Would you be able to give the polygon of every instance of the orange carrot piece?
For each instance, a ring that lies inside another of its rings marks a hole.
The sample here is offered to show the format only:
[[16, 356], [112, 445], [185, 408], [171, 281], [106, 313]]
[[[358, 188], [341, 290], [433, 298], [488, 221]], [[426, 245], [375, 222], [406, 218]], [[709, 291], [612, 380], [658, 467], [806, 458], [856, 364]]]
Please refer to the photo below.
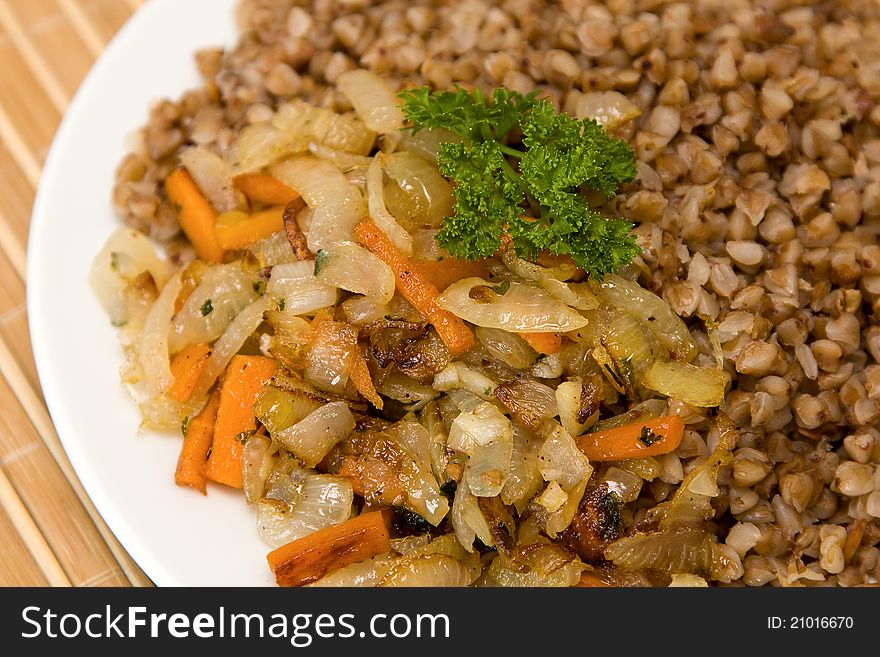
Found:
[[561, 349], [561, 334], [553, 332], [538, 332], [534, 333], [523, 333], [519, 334], [534, 350], [541, 354], [553, 354], [558, 353]]
[[270, 205], [285, 205], [298, 200], [304, 204], [300, 194], [274, 177], [265, 174], [255, 173], [248, 173], [235, 176], [232, 181], [234, 187], [244, 193], [252, 203], [260, 203]]
[[463, 320], [438, 306], [436, 300], [440, 292], [424, 277], [407, 257], [402, 254], [385, 234], [369, 219], [364, 219], [354, 230], [354, 236], [356, 240], [386, 263], [395, 274], [397, 289], [435, 328], [453, 357], [460, 355], [472, 347], [475, 341], [474, 336]]
[[212, 351], [210, 345], [202, 343], [189, 346], [178, 353], [172, 358], [170, 366], [174, 382], [168, 391], [168, 395], [177, 401], [184, 402], [189, 400]]
[[249, 214], [241, 213], [241, 217], [234, 217], [232, 212], [228, 221], [224, 221], [224, 215], [220, 215], [215, 225], [215, 232], [220, 246], [225, 250], [240, 250], [257, 241], [284, 229], [283, 213], [285, 207], [279, 206]]
[[259, 394], [276, 369], [278, 361], [260, 356], [235, 355], [231, 361], [221, 386], [220, 400], [214, 430], [214, 437], [210, 455], [205, 468], [205, 477], [210, 480], [236, 488], [242, 488], [242, 460], [243, 446], [238, 437], [243, 433], [256, 430], [256, 425], [253, 408]]
[[214, 229], [216, 213], [212, 206], [202, 194], [186, 169], [179, 166], [165, 179], [165, 191], [170, 201], [177, 212], [179, 222], [183, 231], [194, 247], [198, 256], [203, 260], [213, 263], [223, 262], [224, 252], [217, 239]]
[[676, 449], [682, 439], [685, 425], [682, 419], [676, 416], [664, 416], [643, 422], [639, 422], [605, 430], [588, 433], [575, 439], [579, 448], [589, 459], [602, 462], [666, 454]]
[[190, 420], [187, 425], [175, 472], [175, 483], [179, 486], [185, 486], [194, 488], [206, 495], [206, 479], [204, 473], [205, 465], [213, 442], [216, 416], [220, 400], [220, 390], [215, 388], [201, 412]]
[[440, 291], [444, 290], [452, 284], [465, 278], [472, 277], [489, 278], [489, 270], [484, 260], [468, 261], [450, 257], [435, 261], [413, 261], [413, 265], [420, 274], [430, 283]]
[[376, 391], [366, 360], [360, 348], [357, 349], [350, 372], [349, 376], [355, 387], [360, 394], [377, 408], [382, 411], [384, 403], [382, 399]]
[[278, 585], [288, 587], [301, 586], [314, 582], [330, 572], [351, 564], [362, 561], [391, 550], [388, 530], [381, 510], [363, 514], [339, 524], [327, 527], [275, 549], [267, 555], [267, 561], [274, 574]]

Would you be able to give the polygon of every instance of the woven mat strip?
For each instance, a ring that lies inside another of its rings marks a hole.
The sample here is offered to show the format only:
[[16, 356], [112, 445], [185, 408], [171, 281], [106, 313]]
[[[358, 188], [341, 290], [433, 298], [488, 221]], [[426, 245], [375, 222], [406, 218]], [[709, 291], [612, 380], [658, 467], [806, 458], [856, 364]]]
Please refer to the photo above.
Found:
[[0, 357], [0, 515], [0, 538], [8, 547], [0, 560], [0, 583], [91, 586], [151, 584], [113, 536], [87, 496], [64, 453], [42, 399], [31, 356], [24, 303], [25, 241], [34, 191], [39, 179], [41, 164], [58, 123], [84, 73], [122, 23], [140, 3], [136, 0], [30, 0], [26, 4], [13, 0], [0, 0], [0, 134]]

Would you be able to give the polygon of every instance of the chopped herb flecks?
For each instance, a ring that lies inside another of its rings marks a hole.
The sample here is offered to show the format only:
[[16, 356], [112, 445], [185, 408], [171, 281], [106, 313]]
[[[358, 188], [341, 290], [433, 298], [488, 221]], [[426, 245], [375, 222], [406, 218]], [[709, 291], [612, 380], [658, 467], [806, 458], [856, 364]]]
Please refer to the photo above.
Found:
[[452, 499], [457, 489], [457, 483], [454, 479], [450, 479], [443, 484], [440, 488], [440, 492], [445, 496], [450, 499]]
[[315, 263], [313, 273], [316, 277], [323, 268], [327, 263], [330, 258], [330, 253], [323, 249], [319, 249], [315, 255]]
[[649, 447], [663, 438], [663, 436], [654, 432], [647, 426], [643, 426], [638, 439], [643, 444], [647, 447]]
[[247, 444], [250, 437], [257, 432], [254, 430], [247, 430], [240, 433], [235, 436], [235, 440], [243, 444]]
[[203, 317], [209, 315], [213, 311], [213, 307], [211, 299], [207, 299], [204, 303], [200, 308], [200, 312]]
[[500, 295], [504, 295], [508, 291], [510, 287], [510, 279], [505, 279], [502, 283], [492, 288], [496, 294]]
[[604, 540], [613, 540], [618, 538], [622, 524], [622, 519], [621, 512], [624, 506], [623, 499], [614, 491], [608, 491], [602, 500], [603, 514], [597, 530]]

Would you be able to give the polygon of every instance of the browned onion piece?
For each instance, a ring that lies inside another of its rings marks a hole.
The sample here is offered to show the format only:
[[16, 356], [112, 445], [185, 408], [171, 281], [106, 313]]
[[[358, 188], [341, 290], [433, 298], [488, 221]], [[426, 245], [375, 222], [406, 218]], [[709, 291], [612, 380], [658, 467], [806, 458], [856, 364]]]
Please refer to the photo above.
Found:
[[476, 336], [492, 357], [514, 369], [521, 370], [529, 368], [539, 358], [537, 353], [521, 336], [500, 329], [477, 327]]
[[562, 541], [564, 545], [577, 554], [585, 561], [601, 561], [604, 557], [603, 553], [605, 548], [620, 536], [622, 529], [622, 522], [620, 511], [622, 503], [619, 497], [610, 491], [607, 482], [589, 486], [580, 502], [577, 512], [568, 528], [562, 533]]
[[494, 393], [495, 397], [521, 422], [534, 431], [538, 431], [546, 420], [557, 415], [557, 404], [554, 390], [548, 386], [534, 381], [527, 381], [505, 383], [496, 387]]
[[355, 493], [369, 501], [403, 507], [420, 515], [436, 527], [449, 511], [448, 501], [441, 493], [428, 464], [419, 463], [394, 436], [383, 432], [354, 433], [331, 450], [327, 460], [328, 471], [352, 479]]
[[577, 422], [581, 424], [586, 423], [588, 419], [599, 411], [599, 406], [604, 396], [604, 386], [602, 381], [598, 376], [590, 374], [583, 378], [580, 397], [580, 402], [576, 418]]
[[362, 330], [370, 338], [370, 345], [369, 354], [379, 368], [384, 369], [399, 362], [410, 345], [424, 336], [427, 330], [427, 326], [419, 323], [388, 320], [384, 320], [367, 326]]
[[308, 248], [306, 238], [298, 222], [297, 217], [300, 211], [305, 207], [305, 203], [301, 196], [299, 198], [287, 204], [283, 212], [283, 222], [288, 241], [298, 261], [313, 260], [315, 256]]
[[515, 523], [512, 515], [500, 498], [496, 497], [477, 497], [477, 504], [488, 522], [496, 547], [500, 553], [509, 555], [515, 544]]
[[450, 354], [448, 349], [434, 328], [430, 327], [425, 335], [406, 347], [397, 359], [397, 365], [404, 374], [423, 383], [429, 382], [433, 376], [442, 370], [449, 364]]
[[609, 565], [598, 567], [587, 565], [584, 571], [580, 582], [575, 586], [586, 587], [652, 587], [652, 581], [642, 573], [629, 571]]
[[495, 584], [506, 587], [569, 587], [577, 583], [585, 566], [580, 560], [567, 550], [557, 544], [540, 543], [516, 548], [509, 557], [501, 555], [494, 560], [488, 569], [488, 575]]

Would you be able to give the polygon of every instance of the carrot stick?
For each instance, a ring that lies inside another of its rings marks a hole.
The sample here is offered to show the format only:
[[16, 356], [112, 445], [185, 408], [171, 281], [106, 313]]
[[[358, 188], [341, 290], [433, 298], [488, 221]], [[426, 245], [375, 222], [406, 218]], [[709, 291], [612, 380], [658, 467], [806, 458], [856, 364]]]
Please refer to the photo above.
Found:
[[241, 213], [240, 218], [228, 212], [229, 221], [224, 221], [224, 215], [220, 215], [215, 225], [215, 232], [220, 246], [226, 250], [240, 250], [257, 241], [284, 229], [283, 215], [284, 207], [274, 207], [269, 209], [249, 214]]
[[211, 347], [203, 342], [189, 346], [178, 353], [172, 358], [170, 366], [174, 382], [168, 391], [168, 395], [177, 401], [184, 402], [189, 400], [211, 353]]
[[520, 333], [519, 335], [536, 351], [541, 354], [553, 354], [558, 353], [561, 349], [561, 334], [553, 332], [538, 332], [534, 333]]
[[372, 220], [364, 219], [353, 231], [356, 240], [389, 265], [395, 275], [397, 289], [435, 328], [454, 358], [474, 346], [474, 337], [472, 332], [460, 318], [439, 307], [436, 302], [439, 292], [394, 245]]
[[214, 263], [223, 261], [224, 254], [215, 234], [214, 227], [216, 212], [200, 191], [185, 168], [178, 167], [165, 179], [165, 191], [177, 214], [182, 229], [194, 247], [198, 256], [203, 260]]
[[673, 451], [681, 442], [685, 425], [681, 418], [674, 416], [664, 416], [658, 418], [585, 434], [575, 439], [579, 448], [589, 459], [601, 462], [660, 455]]
[[175, 483], [179, 486], [187, 486], [199, 490], [202, 494], [206, 494], [206, 480], [204, 474], [204, 469], [213, 440], [216, 415], [220, 399], [219, 389], [215, 389], [209, 398], [204, 408], [193, 418], [187, 424], [175, 472]]
[[232, 181], [234, 187], [244, 193], [252, 203], [261, 203], [269, 205], [286, 205], [297, 200], [304, 205], [300, 194], [272, 176], [258, 173], [248, 173], [235, 176]]
[[380, 554], [390, 551], [389, 535], [382, 512], [376, 511], [363, 514], [339, 524], [324, 528], [278, 548], [267, 555], [267, 561], [274, 574], [278, 585], [287, 587], [300, 586], [316, 581], [330, 572], [351, 564], [366, 560]]
[[461, 260], [450, 257], [435, 261], [413, 261], [413, 265], [420, 274], [430, 283], [440, 291], [444, 290], [453, 283], [468, 277], [478, 277], [486, 279], [489, 277], [489, 269], [483, 260], [471, 261]]
[[254, 431], [256, 426], [253, 408], [259, 394], [276, 369], [277, 361], [260, 356], [235, 355], [231, 360], [221, 387], [220, 399], [214, 431], [214, 437], [210, 455], [205, 468], [205, 478], [236, 488], [242, 488], [242, 458], [243, 446], [239, 438], [241, 434]]
[[350, 372], [349, 376], [355, 387], [360, 394], [377, 408], [382, 411], [384, 403], [382, 399], [378, 394], [376, 390], [365, 358], [360, 348], [357, 349]]

